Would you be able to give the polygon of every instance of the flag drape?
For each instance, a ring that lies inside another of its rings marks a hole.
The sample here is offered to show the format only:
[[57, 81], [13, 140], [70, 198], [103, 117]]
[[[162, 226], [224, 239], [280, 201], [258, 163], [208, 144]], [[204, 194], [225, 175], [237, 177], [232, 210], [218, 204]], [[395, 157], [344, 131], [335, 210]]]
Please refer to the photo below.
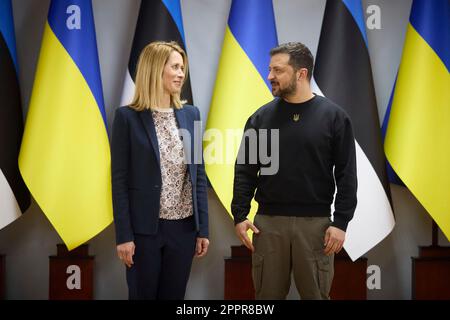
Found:
[[112, 222], [112, 207], [110, 154], [95, 31], [94, 19], [91, 0], [53, 0], [50, 5], [43, 38], [19, 159], [20, 170], [29, 189], [38, 204], [65, 243], [69, 250], [73, 249], [87, 241], [100, 232]]
[[364, 16], [360, 0], [329, 0], [326, 4], [316, 60], [314, 74], [314, 79], [317, 86], [317, 91], [341, 106], [349, 115], [352, 120], [356, 142], [358, 187], [357, 197], [358, 202], [353, 219], [348, 226], [344, 247], [351, 258], [355, 260], [376, 245], [391, 232], [395, 224], [392, 208], [390, 202], [390, 191], [385, 166], [385, 159], [382, 145], [379, 121], [366, 36]]
[[30, 206], [30, 195], [19, 172], [18, 159], [23, 130], [23, 118], [21, 106], [21, 101], [18, 77], [18, 69], [12, 7], [11, 0], [0, 0], [0, 229], [11, 223], [21, 215]]
[[450, 2], [446, 0], [414, 0], [406, 33], [405, 42], [390, 113], [385, 142], [385, 149], [387, 157], [394, 170], [408, 188], [432, 217], [449, 240], [450, 238], [450, 94]]
[[[227, 130], [243, 130], [246, 120], [260, 107], [273, 99], [267, 78], [270, 59], [270, 50], [278, 44], [272, 0], [233, 0], [225, 33], [213, 95], [206, 127], [207, 130], [215, 129], [215, 135], [227, 138]], [[222, 204], [230, 215], [233, 190], [234, 166], [242, 134], [233, 141], [216, 141], [206, 133], [204, 142], [205, 166], [209, 180]], [[257, 207], [256, 201], [252, 201], [252, 206], [248, 219], [253, 220]], [[217, 161], [210, 161], [208, 155], [219, 152], [220, 148], [224, 157], [215, 157]], [[231, 142], [237, 142], [230, 148]]]

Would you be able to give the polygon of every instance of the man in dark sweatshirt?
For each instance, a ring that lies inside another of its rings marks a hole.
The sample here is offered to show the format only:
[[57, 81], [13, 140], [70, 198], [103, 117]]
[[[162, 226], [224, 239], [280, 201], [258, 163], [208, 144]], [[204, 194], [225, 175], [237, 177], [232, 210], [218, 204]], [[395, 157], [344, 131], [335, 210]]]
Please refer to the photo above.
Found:
[[[260, 108], [248, 119], [235, 168], [233, 198], [231, 206], [237, 235], [246, 246], [253, 251], [252, 260], [252, 274], [257, 299], [285, 299], [290, 287], [292, 273], [301, 299], [328, 299], [334, 272], [334, 254], [341, 250], [344, 242], [347, 225], [352, 218], [357, 204], [357, 184], [355, 143], [350, 118], [343, 109], [328, 99], [312, 93], [310, 85], [314, 59], [309, 49], [304, 44], [291, 42], [272, 49], [268, 79], [272, 86], [272, 94], [277, 98]], [[279, 151], [278, 158], [278, 172], [265, 174], [264, 169], [271, 164], [263, 163], [258, 154], [256, 158], [251, 153], [262, 148], [274, 152]], [[258, 203], [258, 210], [253, 223], [247, 219], [253, 195]], [[278, 139], [262, 139], [260, 133], [264, 131], [278, 130], [278, 135], [265, 134]], [[254, 232], [252, 244], [246, 233], [250, 228]], [[251, 137], [256, 137], [257, 148], [251, 148]], [[334, 212], [331, 220], [331, 206], [335, 195]], [[258, 133], [250, 136], [250, 130]]]

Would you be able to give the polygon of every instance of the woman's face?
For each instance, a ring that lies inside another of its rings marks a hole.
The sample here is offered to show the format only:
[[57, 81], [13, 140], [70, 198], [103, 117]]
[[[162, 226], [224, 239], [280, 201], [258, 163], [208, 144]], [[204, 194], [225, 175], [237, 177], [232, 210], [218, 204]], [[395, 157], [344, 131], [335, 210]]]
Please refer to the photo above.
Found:
[[180, 93], [184, 80], [185, 75], [184, 72], [184, 64], [183, 59], [181, 54], [176, 51], [172, 51], [166, 64], [164, 68], [163, 74], [162, 78], [164, 91], [169, 94]]

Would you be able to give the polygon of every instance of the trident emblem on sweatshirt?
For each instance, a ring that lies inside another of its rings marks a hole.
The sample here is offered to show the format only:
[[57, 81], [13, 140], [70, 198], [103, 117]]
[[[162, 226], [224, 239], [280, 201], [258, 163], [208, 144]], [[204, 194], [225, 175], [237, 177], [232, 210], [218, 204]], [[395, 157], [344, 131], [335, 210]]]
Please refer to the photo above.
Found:
[[293, 116], [293, 120], [296, 122], [298, 122], [300, 118], [300, 115], [298, 114], [294, 114]]

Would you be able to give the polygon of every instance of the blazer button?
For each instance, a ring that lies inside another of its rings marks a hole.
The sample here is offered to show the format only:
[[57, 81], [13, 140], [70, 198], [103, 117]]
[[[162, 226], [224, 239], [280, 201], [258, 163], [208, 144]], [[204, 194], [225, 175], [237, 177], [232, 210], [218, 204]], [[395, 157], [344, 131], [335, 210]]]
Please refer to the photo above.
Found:
[[159, 185], [154, 185], [154, 188], [157, 188], [155, 189], [159, 188]]

